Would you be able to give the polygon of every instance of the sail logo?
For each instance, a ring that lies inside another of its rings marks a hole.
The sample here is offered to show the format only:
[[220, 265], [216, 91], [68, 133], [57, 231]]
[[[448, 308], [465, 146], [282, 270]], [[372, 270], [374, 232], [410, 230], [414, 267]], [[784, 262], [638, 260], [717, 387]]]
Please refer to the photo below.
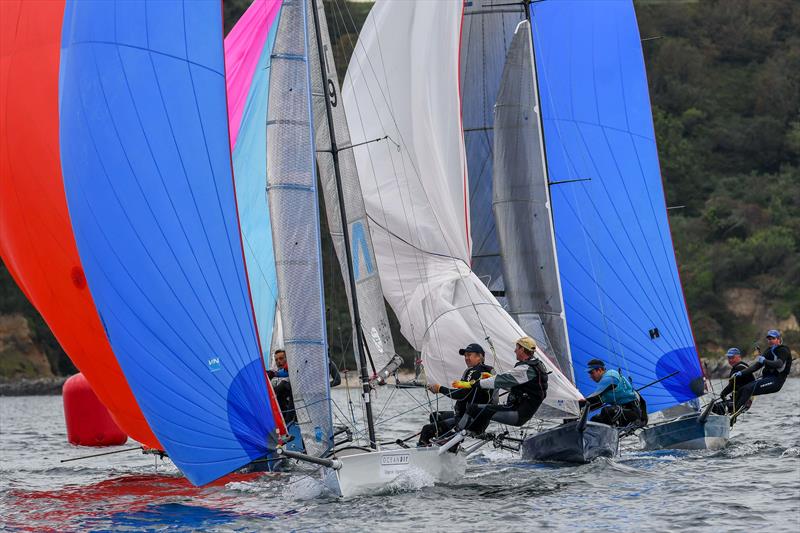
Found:
[[358, 282], [371, 277], [376, 272], [375, 264], [367, 238], [364, 219], [353, 222], [350, 226], [351, 247], [353, 270], [355, 281]]
[[399, 455], [387, 455], [381, 457], [381, 465], [404, 465], [409, 464], [410, 457], [409, 454], [403, 454]]
[[208, 365], [209, 369], [211, 372], [215, 372], [221, 370], [221, 365], [219, 357], [215, 357], [208, 360]]

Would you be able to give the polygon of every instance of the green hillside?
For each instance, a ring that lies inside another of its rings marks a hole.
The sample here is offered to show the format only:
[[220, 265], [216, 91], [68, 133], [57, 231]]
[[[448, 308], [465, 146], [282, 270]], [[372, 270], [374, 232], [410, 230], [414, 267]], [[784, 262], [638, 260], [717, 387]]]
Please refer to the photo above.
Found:
[[[800, 346], [800, 79], [800, 2], [789, 0], [670, 2], [649, 0], [636, 3], [647, 68], [659, 151], [677, 257], [698, 345], [705, 354], [717, 354], [730, 344], [748, 349], [769, 326], [784, 329], [786, 344]], [[13, 283], [4, 266], [0, 272], [0, 314], [21, 314], [27, 317], [33, 343], [48, 356], [53, 372], [61, 375], [73, 368], [44, 324]], [[329, 318], [329, 336], [337, 363], [350, 350], [350, 320], [333, 250], [328, 240], [324, 245]], [[339, 72], [342, 76], [358, 32], [371, 4], [325, 2]], [[226, 26], [230, 29], [248, 0], [225, 1]], [[404, 347], [408, 362], [413, 356], [409, 347]]]

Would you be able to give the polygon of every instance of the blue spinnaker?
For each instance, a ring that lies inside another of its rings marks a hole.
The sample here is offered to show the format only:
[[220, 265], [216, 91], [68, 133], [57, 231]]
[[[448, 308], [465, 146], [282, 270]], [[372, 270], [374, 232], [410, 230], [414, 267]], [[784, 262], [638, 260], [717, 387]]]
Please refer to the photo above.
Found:
[[71, 219], [87, 280], [113, 350], [150, 426], [176, 464], [194, 484], [204, 484], [268, 453], [268, 438], [276, 423], [271, 409], [247, 284], [231, 168], [225, 88], [221, 10], [218, 2], [161, 1], [147, 2], [68, 2], [65, 12], [60, 79], [60, 130], [62, 166]]
[[676, 375], [642, 391], [652, 412], [692, 399], [703, 392], [702, 375], [681, 288], [664, 201], [643, 56], [632, 2], [612, 0], [608, 1], [552, 1], [531, 3], [535, 57], [540, 93], [560, 273], [576, 381], [584, 395], [595, 386], [584, 369], [589, 358], [599, 358], [631, 378], [636, 389], [678, 370]]

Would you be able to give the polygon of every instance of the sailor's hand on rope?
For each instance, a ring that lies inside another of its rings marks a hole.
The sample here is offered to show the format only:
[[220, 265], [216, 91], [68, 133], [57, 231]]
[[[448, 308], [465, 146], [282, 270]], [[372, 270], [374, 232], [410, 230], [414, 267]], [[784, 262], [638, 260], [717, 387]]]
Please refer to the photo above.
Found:
[[475, 382], [469, 381], [454, 381], [452, 384], [452, 388], [459, 389], [468, 389], [472, 387], [474, 383]]
[[732, 375], [734, 376], [731, 376], [731, 379], [741, 377], [742, 375], [742, 371], [737, 371], [737, 372]]
[[764, 364], [765, 360], [766, 360], [764, 356], [762, 355], [757, 358], [757, 362], [760, 364]]
[[435, 394], [439, 393], [439, 392], [441, 385], [439, 384], [433, 383], [435, 384], [428, 384], [427, 389], [431, 392]]

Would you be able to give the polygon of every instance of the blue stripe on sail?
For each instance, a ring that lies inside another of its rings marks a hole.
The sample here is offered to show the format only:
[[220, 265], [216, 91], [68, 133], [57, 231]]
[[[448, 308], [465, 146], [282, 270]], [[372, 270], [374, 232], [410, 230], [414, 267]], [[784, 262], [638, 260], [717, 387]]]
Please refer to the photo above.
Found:
[[222, 23], [219, 2], [161, 1], [155, 2], [67, 2], [63, 29], [60, 81], [60, 128], [62, 167], [72, 223], [89, 285], [117, 359], [151, 427], [176, 465], [197, 485], [209, 482], [267, 453], [268, 437], [274, 426], [248, 293], [231, 175], [222, 40]]
[[643, 391], [651, 411], [657, 411], [698, 396], [702, 376], [679, 280], [664, 202], [642, 52], [634, 10], [631, 2], [613, 0], [605, 1], [550, 1], [531, 4], [533, 32], [550, 182], [570, 180], [592, 180], [553, 185], [551, 189], [560, 273], [577, 385], [586, 394], [596, 387], [583, 369], [590, 358], [604, 359], [609, 367], [621, 369], [639, 387], [679, 369], [679, 374]]
[[277, 284], [270, 219], [266, 189], [266, 123], [268, 96], [270, 58], [278, 25], [277, 17], [272, 25], [259, 59], [248, 94], [236, 143], [233, 153], [233, 163], [240, 222], [249, 280], [262, 351], [268, 362], [275, 317], [277, 297]]

